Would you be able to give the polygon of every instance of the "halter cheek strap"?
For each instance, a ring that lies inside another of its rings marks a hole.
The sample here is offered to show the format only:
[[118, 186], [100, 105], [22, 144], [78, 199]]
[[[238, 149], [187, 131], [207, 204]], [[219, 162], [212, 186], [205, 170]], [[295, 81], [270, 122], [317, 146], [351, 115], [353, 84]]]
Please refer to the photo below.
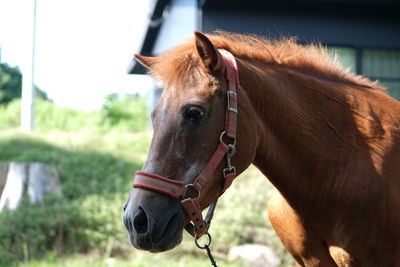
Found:
[[[238, 71], [235, 58], [231, 53], [225, 50], [219, 49], [226, 66], [226, 79], [228, 83], [227, 98], [227, 103], [225, 119], [225, 130], [221, 133], [219, 144], [202, 171], [195, 179], [193, 183], [185, 185], [181, 182], [167, 178], [154, 174], [141, 171], [136, 172], [135, 180], [133, 186], [136, 188], [142, 188], [157, 192], [168, 196], [180, 200], [188, 215], [188, 219], [185, 228], [192, 236], [198, 238], [207, 233], [218, 199], [218, 198], [211, 204], [205, 219], [203, 219], [199, 202], [200, 195], [205, 185], [213, 175], [220, 162], [226, 157], [226, 165], [222, 172], [225, 179], [220, 195], [231, 185], [233, 180], [236, 176], [236, 171], [235, 167], [231, 165], [231, 158], [235, 154], [237, 119], [237, 95], [236, 88], [239, 84]], [[225, 137], [231, 138], [232, 142], [228, 144], [224, 142]], [[188, 195], [191, 190], [194, 196]]]

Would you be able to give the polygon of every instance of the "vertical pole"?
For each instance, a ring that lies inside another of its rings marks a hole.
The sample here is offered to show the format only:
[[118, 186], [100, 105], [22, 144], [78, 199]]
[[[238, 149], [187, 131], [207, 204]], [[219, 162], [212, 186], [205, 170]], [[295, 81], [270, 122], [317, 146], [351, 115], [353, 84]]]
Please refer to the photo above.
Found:
[[34, 74], [35, 56], [36, 22], [37, 0], [33, 0], [33, 15], [31, 27], [32, 39], [31, 48], [30, 46], [31, 51], [28, 54], [27, 62], [31, 65], [27, 65], [26, 69], [22, 69], [22, 88], [21, 111], [21, 120], [20, 122], [21, 130], [25, 132], [32, 132], [34, 125], [34, 101], [35, 95]]

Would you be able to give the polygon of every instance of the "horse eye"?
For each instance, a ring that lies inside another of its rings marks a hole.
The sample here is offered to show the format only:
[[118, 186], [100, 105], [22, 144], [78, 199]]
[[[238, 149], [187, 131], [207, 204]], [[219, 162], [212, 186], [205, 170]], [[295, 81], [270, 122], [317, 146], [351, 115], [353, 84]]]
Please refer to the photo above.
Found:
[[201, 108], [192, 106], [187, 108], [186, 108], [183, 113], [183, 115], [184, 119], [189, 121], [192, 122], [199, 122], [202, 118], [204, 114], [203, 110]]

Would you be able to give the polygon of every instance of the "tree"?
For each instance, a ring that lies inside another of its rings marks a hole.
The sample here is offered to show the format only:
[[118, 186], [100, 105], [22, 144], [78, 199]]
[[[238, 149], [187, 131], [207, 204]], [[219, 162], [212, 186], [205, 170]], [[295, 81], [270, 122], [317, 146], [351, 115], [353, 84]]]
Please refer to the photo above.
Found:
[[[16, 98], [21, 98], [22, 84], [22, 75], [18, 67], [11, 67], [5, 63], [0, 63], [0, 105], [3, 105], [7, 104]], [[42, 99], [46, 100], [50, 100], [45, 92], [41, 90], [35, 86], [36, 96]]]
[[21, 98], [22, 82], [22, 75], [20, 71], [17, 67], [11, 67], [5, 63], [1, 63], [0, 66], [0, 104], [6, 104], [15, 98]]

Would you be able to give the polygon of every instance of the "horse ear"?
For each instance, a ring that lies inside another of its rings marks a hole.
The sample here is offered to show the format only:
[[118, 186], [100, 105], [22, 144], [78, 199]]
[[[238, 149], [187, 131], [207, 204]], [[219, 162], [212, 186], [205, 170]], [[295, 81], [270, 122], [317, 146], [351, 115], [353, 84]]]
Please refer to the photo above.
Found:
[[198, 54], [204, 66], [209, 69], [212, 73], [218, 73], [223, 71], [223, 66], [222, 62], [223, 60], [220, 54], [208, 37], [204, 34], [198, 31], [194, 31], [195, 37], [195, 42]]
[[134, 54], [134, 56], [138, 62], [142, 64], [142, 65], [148, 69], [152, 69], [151, 68], [154, 63], [156, 63], [157, 59], [156, 57], [151, 57], [143, 56], [138, 54]]

